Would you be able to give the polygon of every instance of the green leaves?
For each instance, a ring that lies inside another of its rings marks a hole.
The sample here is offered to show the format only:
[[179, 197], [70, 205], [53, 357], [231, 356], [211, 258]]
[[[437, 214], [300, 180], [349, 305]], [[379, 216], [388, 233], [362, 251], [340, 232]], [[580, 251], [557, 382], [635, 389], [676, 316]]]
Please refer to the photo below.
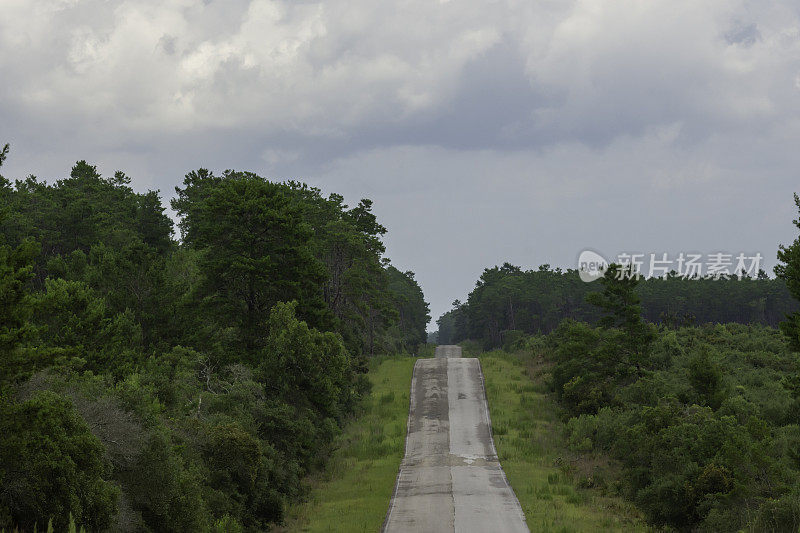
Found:
[[639, 372], [650, 365], [649, 354], [651, 344], [655, 337], [654, 328], [643, 320], [641, 314], [640, 298], [635, 290], [639, 282], [638, 276], [631, 270], [626, 270], [620, 265], [610, 264], [600, 281], [603, 287], [602, 292], [589, 293], [586, 298], [588, 302], [600, 308], [602, 314], [597, 324], [604, 329], [617, 329], [623, 333], [605, 347], [607, 359], [634, 367]]
[[424, 300], [423, 293], [414, 277], [414, 273], [410, 271], [402, 272], [392, 266], [387, 266], [386, 275], [388, 279], [388, 289], [392, 295], [393, 307], [398, 313], [398, 326], [400, 333], [401, 349], [412, 350], [418, 346], [427, 342], [426, 326], [430, 319], [428, 305]]
[[141, 328], [130, 311], [114, 315], [109, 312], [105, 300], [99, 298], [91, 288], [83, 282], [60, 279], [46, 279], [45, 292], [37, 295], [33, 303], [36, 310], [34, 319], [41, 327], [40, 351], [49, 348], [51, 363], [62, 364], [77, 370], [88, 369], [100, 373], [106, 370], [118, 378], [132, 370], [139, 357], [136, 348], [141, 346]]
[[253, 351], [263, 344], [263, 328], [271, 307], [280, 301], [298, 300], [301, 316], [312, 324], [325, 327], [330, 324], [330, 316], [322, 297], [321, 285], [325, 278], [324, 266], [313, 257], [309, 244], [312, 229], [301, 220], [300, 211], [282, 186], [268, 182], [252, 174], [228, 172], [220, 179], [201, 170], [186, 176], [185, 189], [178, 189], [179, 197], [173, 204], [183, 218], [181, 225], [184, 241], [201, 252], [198, 264], [203, 279], [198, 292], [217, 322], [238, 328], [245, 348]]
[[0, 399], [3, 395], [3, 388], [8, 381], [19, 378], [24, 372], [25, 363], [20, 352], [20, 345], [34, 334], [35, 328], [29, 321], [33, 311], [28, 285], [29, 280], [33, 277], [33, 262], [39, 251], [38, 246], [29, 238], [15, 248], [0, 244]]
[[[180, 217], [181, 244], [172, 240], [172, 226], [157, 192], [134, 193], [130, 178], [120, 171], [107, 180], [91, 165], [80, 160], [67, 178], [50, 185], [33, 177], [13, 183], [0, 179], [0, 403], [0, 444], [8, 446], [0, 451], [0, 527], [53, 522], [60, 527], [71, 514], [89, 529], [176, 531], [262, 531], [281, 521], [287, 503], [301, 496], [301, 477], [323, 464], [341, 424], [365, 390], [363, 355], [412, 348], [423, 341], [428, 309], [413, 273], [396, 271], [382, 256], [384, 227], [379, 224], [368, 199], [349, 209], [340, 195], [322, 196], [319, 190], [297, 183], [273, 183], [251, 173], [227, 171], [220, 176], [203, 169], [187, 174], [173, 204]], [[29, 428], [22, 428], [23, 417], [53, 412]], [[119, 512], [115, 515], [116, 490], [105, 478], [121, 487]], [[21, 455], [15, 465], [5, 449]], [[50, 443], [38, 450], [37, 438]]]
[[688, 365], [690, 383], [700, 397], [701, 402], [712, 407], [714, 409], [718, 409], [725, 398], [723, 376], [720, 368], [712, 359], [708, 349], [701, 349], [701, 351], [693, 356], [690, 360]]
[[409, 349], [424, 341], [424, 330], [430, 318], [421, 291], [410, 273], [402, 273], [383, 264], [381, 236], [386, 232], [371, 211], [372, 202], [365, 199], [349, 210], [339, 195], [323, 198], [320, 191], [296, 182], [281, 184], [270, 182], [252, 173], [227, 171], [221, 177], [201, 169], [187, 175], [172, 205], [183, 218], [180, 225], [184, 242], [199, 252], [198, 264], [203, 278], [196, 295], [214, 317], [215, 322], [238, 328], [245, 350], [254, 351], [263, 345], [266, 319], [270, 308], [278, 302], [297, 301], [297, 315], [311, 326], [324, 330], [336, 330], [341, 334], [349, 351], [356, 355], [363, 353], [373, 355], [397, 349]]
[[[466, 302], [454, 302], [453, 309], [440, 318], [440, 343], [472, 339], [481, 342], [486, 348], [502, 346], [509, 331], [521, 331], [529, 335], [552, 332], [564, 318], [569, 318], [607, 326], [620, 327], [631, 318], [635, 324], [636, 307], [643, 320], [673, 329], [694, 324], [736, 322], [746, 324], [765, 324], [777, 326], [787, 313], [798, 311], [798, 302], [793, 299], [783, 279], [769, 279], [763, 272], [756, 278], [728, 279], [683, 279], [675, 275], [662, 279], [620, 280], [635, 283], [635, 293], [625, 288], [624, 282], [617, 289], [627, 291], [627, 296], [621, 292], [610, 294], [611, 300], [603, 299], [604, 281], [589, 283], [582, 282], [576, 270], [553, 269], [548, 265], [542, 265], [537, 269], [523, 270], [513, 265], [485, 269]], [[614, 319], [614, 307], [633, 314], [627, 319], [621, 313]], [[640, 301], [623, 301], [638, 295]], [[591, 302], [607, 305], [605, 311]], [[607, 317], [600, 322], [602, 314]]]
[[46, 390], [24, 402], [0, 404], [0, 483], [5, 488], [0, 493], [0, 522], [3, 527], [21, 526], [31, 530], [38, 519], [40, 524], [51, 516], [57, 529], [65, 529], [71, 512], [78, 523], [94, 531], [109, 528], [115, 513], [119, 489], [105, 480], [107, 470], [103, 458], [103, 445], [91, 433], [88, 426], [77, 414], [68, 400]]
[[621, 328], [594, 328], [579, 322], [567, 321], [546, 338], [554, 364], [552, 384], [569, 416], [567, 437], [574, 451], [589, 450], [607, 452], [623, 465], [622, 491], [645, 512], [653, 524], [683, 530], [736, 531], [743, 529], [761, 530], [775, 522], [774, 516], [791, 517], [782, 530], [795, 530], [799, 525], [792, 498], [800, 476], [797, 416], [798, 360], [775, 329], [758, 326], [710, 325], [659, 331], [651, 351], [660, 364], [639, 375], [624, 372], [625, 366], [609, 367], [614, 351], [605, 352], [625, 331]]
[[8, 143], [6, 143], [3, 148], [0, 152], [0, 168], [7, 157], [10, 147]]
[[339, 336], [329, 332], [323, 333], [310, 328], [295, 316], [296, 303], [278, 303], [271, 311], [268, 323], [269, 334], [258, 371], [270, 395], [296, 407], [312, 407], [324, 417], [338, 419], [343, 415], [343, 407], [351, 402], [351, 362]]

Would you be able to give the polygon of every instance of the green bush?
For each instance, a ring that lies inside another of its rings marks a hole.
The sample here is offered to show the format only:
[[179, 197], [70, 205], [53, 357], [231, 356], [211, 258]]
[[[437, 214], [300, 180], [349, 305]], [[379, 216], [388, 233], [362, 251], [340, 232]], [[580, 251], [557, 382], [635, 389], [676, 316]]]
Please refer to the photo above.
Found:
[[93, 531], [109, 528], [116, 512], [119, 488], [108, 481], [108, 467], [103, 458], [104, 446], [91, 432], [87, 424], [75, 411], [70, 401], [52, 392], [44, 391], [21, 403], [7, 403], [0, 405], [0, 484], [4, 488], [0, 493], [0, 526], [10, 528], [16, 525], [30, 530], [37, 524], [45, 524], [52, 518], [56, 529], [67, 528], [70, 516]]
[[501, 333], [502, 345], [502, 349], [509, 352], [517, 350], [521, 348], [525, 345], [526, 336], [527, 336], [525, 332], [520, 330], [506, 330]]
[[735, 531], [749, 526], [752, 530], [796, 531], [796, 486], [800, 485], [800, 428], [788, 413], [797, 412], [800, 401], [800, 362], [774, 329], [741, 325], [692, 327], [660, 331], [653, 344], [651, 366], [639, 374], [609, 364], [605, 348], [613, 344], [615, 334], [567, 320], [547, 338], [553, 366], [553, 387], [568, 415], [567, 438], [571, 450], [578, 452], [603, 450], [618, 460], [623, 468], [623, 492], [645, 512], [652, 523], [681, 530]]
[[597, 431], [597, 417], [593, 415], [588, 415], [584, 414], [577, 417], [570, 418], [567, 423], [567, 442], [571, 450], [581, 452], [587, 452], [593, 449]]

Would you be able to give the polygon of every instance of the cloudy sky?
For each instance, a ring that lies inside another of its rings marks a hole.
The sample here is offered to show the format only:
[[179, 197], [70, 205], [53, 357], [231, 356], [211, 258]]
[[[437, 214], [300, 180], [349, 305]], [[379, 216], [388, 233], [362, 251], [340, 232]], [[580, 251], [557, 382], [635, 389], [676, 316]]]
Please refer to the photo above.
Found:
[[800, 5], [796, 1], [682, 0], [432, 0], [376, 1], [252, 0], [3, 0], [0, 8], [0, 140], [13, 146], [2, 173], [11, 179], [33, 174], [49, 180], [65, 176], [76, 159], [88, 159], [107, 175], [120, 168], [132, 176], [136, 189], [158, 188], [168, 198], [187, 171], [197, 168], [250, 170], [275, 179], [296, 178], [344, 195], [351, 204], [368, 196], [386, 227], [388, 255], [399, 268], [415, 270], [436, 317], [468, 293], [484, 267], [508, 261], [530, 268], [543, 263], [574, 268], [580, 250], [591, 247], [609, 257], [620, 252], [761, 252], [771, 269], [778, 244], [795, 239], [793, 193], [800, 188]]

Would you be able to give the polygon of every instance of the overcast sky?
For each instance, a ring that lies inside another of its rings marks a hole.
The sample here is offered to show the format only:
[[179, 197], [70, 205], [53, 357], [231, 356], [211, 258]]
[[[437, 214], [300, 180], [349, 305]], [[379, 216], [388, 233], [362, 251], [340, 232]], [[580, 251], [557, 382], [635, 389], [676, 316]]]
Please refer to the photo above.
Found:
[[771, 270], [778, 245], [795, 239], [793, 193], [800, 190], [800, 9], [798, 1], [644, 0], [397, 1], [142, 0], [3, 0], [0, 4], [0, 141], [13, 147], [2, 173], [10, 179], [33, 174], [48, 180], [66, 176], [75, 160], [86, 159], [107, 175], [120, 168], [131, 176], [136, 189], [158, 188], [168, 199], [187, 171], [198, 168], [250, 170], [277, 180], [299, 178], [330, 192], [341, 192], [352, 206], [362, 197], [374, 199], [376, 212], [387, 229], [388, 255], [399, 268], [415, 271], [436, 318], [457, 298], [463, 300], [484, 268], [507, 261], [532, 269], [542, 263], [575, 268], [579, 252], [588, 247], [610, 256], [622, 251], [763, 253]]

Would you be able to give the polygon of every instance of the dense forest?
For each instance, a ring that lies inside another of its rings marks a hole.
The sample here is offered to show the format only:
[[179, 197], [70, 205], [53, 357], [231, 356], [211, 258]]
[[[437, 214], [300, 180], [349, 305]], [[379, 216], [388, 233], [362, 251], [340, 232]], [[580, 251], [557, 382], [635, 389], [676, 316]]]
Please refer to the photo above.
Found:
[[[561, 408], [572, 456], [561, 465], [569, 471], [573, 461], [592, 466], [576, 473], [579, 485], [623, 495], [635, 503], [652, 525], [672, 531], [734, 532], [739, 531], [797, 532], [800, 527], [800, 314], [795, 300], [800, 300], [800, 238], [778, 250], [777, 279], [713, 280], [640, 280], [621, 266], [612, 264], [598, 284], [581, 283], [574, 272], [563, 273], [545, 268], [525, 273], [509, 265], [486, 270], [465, 304], [459, 304], [438, 322], [455, 338], [471, 337], [488, 347], [503, 344], [506, 350], [519, 351], [545, 370], [553, 396]], [[579, 298], [580, 286], [593, 286]], [[800, 231], [800, 217], [793, 222]], [[794, 197], [800, 211], [800, 198]]]
[[218, 175], [203, 169], [188, 173], [171, 204], [179, 218], [179, 241], [158, 192], [135, 193], [123, 172], [103, 178], [94, 167], [81, 160], [66, 178], [50, 183], [31, 177], [13, 182], [0, 176], [0, 501], [0, 527], [32, 530], [51, 521], [62, 530], [70, 519], [92, 531], [257, 531], [281, 521], [286, 504], [301, 496], [303, 476], [323, 464], [334, 436], [369, 385], [363, 375], [367, 358], [384, 353], [412, 352], [427, 339], [428, 306], [413, 274], [389, 265], [381, 239], [387, 230], [375, 219], [369, 199], [349, 208], [342, 197], [297, 182], [275, 183], [248, 172], [227, 171]]
[[[455, 301], [452, 309], [437, 319], [438, 330], [437, 341], [442, 344], [456, 343], [466, 339], [479, 340], [486, 349], [511, 343], [522, 334], [539, 334], [552, 332], [565, 318], [596, 324], [600, 317], [598, 309], [587, 301], [587, 295], [599, 290], [598, 283], [587, 283], [582, 281], [577, 270], [552, 269], [549, 265], [542, 265], [538, 269], [525, 271], [516, 266], [507, 263], [485, 270], [465, 302]], [[711, 278], [689, 279], [672, 273], [665, 278], [643, 278], [636, 289], [641, 301], [643, 317], [650, 322], [672, 327], [695, 324], [721, 323], [761, 324], [777, 327], [787, 314], [800, 308], [788, 290], [786, 281], [769, 277], [762, 271], [755, 277], [716, 279]]]

